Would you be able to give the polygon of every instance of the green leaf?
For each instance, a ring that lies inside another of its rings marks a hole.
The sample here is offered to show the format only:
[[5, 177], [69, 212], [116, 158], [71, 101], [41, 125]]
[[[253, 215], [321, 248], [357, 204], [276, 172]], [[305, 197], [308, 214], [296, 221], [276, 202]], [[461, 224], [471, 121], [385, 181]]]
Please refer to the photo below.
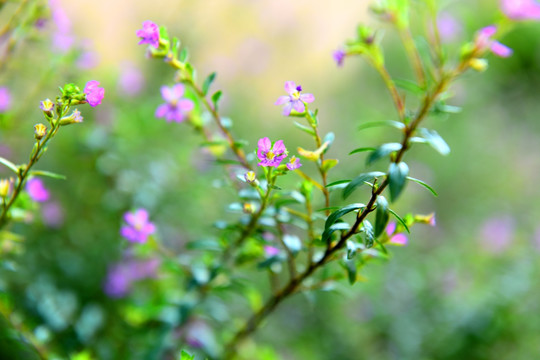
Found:
[[407, 232], [408, 233], [410, 234], [410, 231], [406, 223], [396, 212], [391, 209], [388, 209], [389, 212], [403, 225]]
[[323, 139], [323, 143], [328, 143], [328, 145], [325, 151], [326, 152], [330, 146], [334, 142], [335, 138], [335, 134], [332, 132], [328, 132]]
[[450, 153], [450, 148], [441, 136], [434, 130], [431, 130], [424, 128], [419, 129], [421, 134], [427, 141], [429, 145], [442, 155], [446, 155]]
[[321, 237], [321, 241], [324, 243], [328, 242], [334, 232], [340, 230], [349, 230], [350, 226], [348, 223], [341, 221], [336, 223], [335, 223], [325, 229]]
[[295, 121], [293, 123], [296, 127], [312, 136], [316, 136], [316, 134], [314, 130], [310, 127], [306, 126]]
[[402, 130], [405, 128], [405, 124], [402, 123], [397, 121], [389, 120], [385, 120], [387, 121], [375, 121], [367, 122], [359, 126], [358, 130], [362, 130], [375, 127], [379, 127], [386, 126], [393, 127], [397, 129]]
[[326, 173], [327, 172], [332, 168], [338, 164], [338, 160], [336, 159], [325, 159], [322, 164], [321, 167], [322, 171]]
[[374, 162], [380, 159], [389, 155], [394, 152], [401, 150], [402, 146], [400, 143], [386, 143], [377, 148], [374, 152], [373, 151], [367, 159], [366, 164], [369, 165]]
[[18, 174], [19, 170], [19, 169], [15, 164], [8, 160], [2, 157], [0, 157], [0, 163], [7, 167], [17, 174]]
[[364, 234], [365, 234], [365, 244], [366, 248], [369, 248], [373, 247], [374, 239], [375, 239], [374, 230], [372, 224], [367, 219], [362, 222]]
[[179, 57], [179, 61], [182, 63], [186, 62], [188, 60], [189, 56], [189, 52], [187, 48], [183, 48], [180, 53]]
[[356, 243], [350, 240], [347, 240], [346, 244], [347, 248], [347, 253], [346, 257], [348, 261], [349, 260], [354, 259], [354, 258], [356, 255], [358, 247]]
[[389, 169], [388, 175], [389, 179], [389, 183], [390, 197], [391, 201], [393, 202], [398, 198], [405, 186], [406, 182], [406, 178], [409, 172], [409, 169], [406, 163], [402, 162], [397, 164], [395, 163], [391, 163]]
[[66, 180], [66, 176], [52, 172], [41, 170], [34, 170], [29, 172], [29, 175], [34, 176], [42, 176], [49, 177], [57, 179]]
[[210, 87], [214, 81], [216, 77], [216, 72], [212, 72], [205, 80], [202, 87], [202, 91], [204, 96], [207, 94]]
[[356, 262], [353, 260], [344, 260], [344, 265], [347, 272], [349, 283], [352, 285], [356, 282], [357, 278], [357, 273]]
[[438, 195], [436, 191], [429, 185], [421, 180], [407, 176], [407, 179], [417, 183], [422, 186], [429, 190], [433, 195], [437, 197]]
[[226, 165], [242, 165], [242, 163], [240, 161], [232, 159], [216, 159], [215, 162], [219, 164]]
[[325, 187], [329, 188], [330, 187], [338, 186], [339, 185], [347, 184], [352, 180], [337, 180], [339, 181], [335, 181], [326, 185]]
[[325, 223], [325, 230], [329, 228], [332, 225], [340, 218], [346, 214], [348, 213], [365, 207], [365, 204], [359, 203], [355, 203], [348, 205], [336, 211], [329, 215]]
[[200, 143], [199, 147], [204, 147], [221, 146], [227, 146], [228, 144], [227, 140], [223, 139], [218, 139], [220, 140], [205, 141]]
[[168, 33], [166, 27], [162, 25], [163, 26], [159, 26], [159, 35], [160, 39], [164, 40], [165, 42], [169, 41], [169, 38]]
[[385, 197], [381, 195], [379, 195], [376, 201], [376, 211], [375, 230], [375, 234], [374, 234], [376, 238], [380, 236], [384, 231], [387, 225], [389, 218], [388, 203]]
[[218, 102], [222, 95], [222, 91], [220, 90], [219, 90], [213, 94], [211, 98], [213, 105], [215, 110], [218, 111]]
[[177, 37], [173, 37], [171, 49], [171, 53], [172, 53], [174, 57], [177, 57], [181, 42], [180, 41]]
[[424, 93], [424, 89], [414, 82], [409, 80], [403, 79], [394, 79], [394, 82], [397, 87], [410, 92], [416, 95], [423, 95]]
[[373, 147], [361, 147], [356, 149], [355, 149], [350, 152], [349, 155], [350, 155], [361, 152], [371, 151], [375, 151], [377, 149]]
[[179, 360], [195, 360], [195, 359], [194, 355], [190, 355], [189, 353], [184, 350], [182, 350], [180, 356]]
[[351, 181], [349, 183], [345, 188], [342, 195], [344, 200], [345, 199], [353, 193], [356, 189], [358, 187], [364, 184], [365, 181], [370, 181], [377, 177], [386, 175], [384, 174], [386, 173], [375, 171], [374, 172], [370, 172], [361, 174], [355, 178]]

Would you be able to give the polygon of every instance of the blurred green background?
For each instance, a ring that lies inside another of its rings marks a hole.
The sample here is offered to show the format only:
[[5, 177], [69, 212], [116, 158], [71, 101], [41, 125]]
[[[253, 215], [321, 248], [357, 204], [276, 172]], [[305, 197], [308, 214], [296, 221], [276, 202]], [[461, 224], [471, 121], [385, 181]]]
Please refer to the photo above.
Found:
[[[155, 108], [162, 102], [159, 87], [172, 84], [173, 72], [158, 61], [146, 59], [144, 46], [138, 46], [135, 33], [145, 19], [164, 25], [188, 47], [201, 79], [214, 70], [218, 72], [215, 88], [224, 90], [222, 113], [234, 120], [234, 134], [248, 141], [253, 151], [259, 138], [283, 139], [289, 148], [310, 147], [310, 139], [298, 131], [273, 103], [283, 92], [284, 81], [294, 80], [315, 97], [323, 132], [334, 131], [337, 139], [328, 155], [341, 161], [330, 181], [349, 178], [365, 170], [363, 155], [347, 156], [352, 149], [398, 139], [399, 134], [382, 129], [356, 130], [362, 122], [394, 118], [389, 97], [377, 75], [359, 58], [346, 58], [344, 68], [336, 67], [330, 54], [347, 38], [353, 38], [357, 23], [379, 24], [367, 16], [368, 1], [261, 1], [233, 0], [132, 2], [99, 0], [91, 3], [60, 1], [71, 22], [77, 50], [62, 53], [53, 49], [49, 38], [55, 27], [50, 22], [19, 44], [0, 74], [0, 85], [9, 86], [13, 100], [12, 109], [1, 116], [0, 155], [19, 163], [26, 160], [33, 143], [33, 124], [42, 121], [39, 101], [57, 95], [57, 87], [71, 81], [81, 85], [96, 78], [106, 90], [105, 99], [98, 108], [83, 110], [84, 124], [64, 128], [37, 167], [66, 175], [67, 181], [44, 179], [52, 199], [35, 210], [32, 224], [18, 224], [12, 229], [26, 238], [22, 252], [3, 255], [0, 283], [2, 310], [17, 327], [35, 335], [35, 340], [63, 359], [88, 347], [97, 359], [163, 359], [171, 342], [167, 303], [182, 301], [182, 289], [170, 274], [138, 285], [129, 299], [109, 299], [102, 291], [107, 268], [122, 257], [122, 241], [118, 233], [124, 211], [139, 207], [148, 208], [164, 246], [179, 255], [180, 262], [190, 260], [187, 242], [217, 234], [211, 223], [226, 215], [227, 202], [235, 199], [232, 191], [218, 186], [224, 173], [199, 146], [199, 137], [187, 126], [154, 119]], [[419, 144], [406, 155], [412, 175], [431, 184], [440, 193], [437, 198], [411, 183], [395, 209], [402, 213], [436, 213], [437, 227], [415, 227], [407, 247], [393, 249], [391, 261], [371, 264], [362, 274], [368, 281], [350, 286], [343, 281], [332, 292], [315, 292], [288, 300], [266, 323], [252, 342], [253, 359], [535, 359], [540, 353], [540, 221], [540, 186], [540, 98], [540, 25], [531, 23], [519, 24], [500, 40], [515, 50], [510, 59], [489, 58], [490, 67], [484, 75], [470, 72], [454, 85], [451, 104], [464, 107], [462, 113], [428, 120], [426, 126], [437, 129], [453, 150], [446, 158]], [[462, 20], [462, 30], [447, 46], [449, 53], [457, 55], [460, 43], [471, 39], [476, 30], [502, 17], [493, 1], [445, 2], [444, 9]], [[222, 308], [236, 297], [214, 299], [189, 329], [211, 349], [211, 318], [220, 318], [228, 326], [236, 325]], [[402, 49], [390, 28], [385, 29], [385, 56], [391, 73], [402, 79], [411, 76]], [[14, 10], [16, 2], [5, 5], [2, 16]]]

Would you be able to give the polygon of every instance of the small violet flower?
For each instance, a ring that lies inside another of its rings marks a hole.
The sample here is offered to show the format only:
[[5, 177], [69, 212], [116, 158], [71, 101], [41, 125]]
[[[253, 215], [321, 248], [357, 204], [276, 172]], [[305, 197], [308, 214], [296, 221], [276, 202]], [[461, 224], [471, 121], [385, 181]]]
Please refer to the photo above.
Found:
[[155, 232], [155, 225], [149, 221], [149, 216], [148, 212], [144, 209], [138, 209], [134, 212], [128, 212], [124, 214], [124, 219], [127, 225], [122, 226], [120, 232], [121, 236], [125, 238], [130, 242], [143, 243], [147, 241], [148, 236]]
[[166, 103], [161, 105], [156, 109], [155, 116], [158, 118], [165, 118], [167, 122], [174, 121], [179, 123], [184, 121], [187, 112], [191, 111], [194, 107], [192, 100], [181, 98], [184, 94], [184, 86], [181, 84], [177, 84], [171, 87], [162, 86], [161, 89], [162, 96]]
[[535, 0], [501, 0], [501, 8], [503, 12], [509, 19], [518, 21], [521, 20], [540, 20], [540, 3]]
[[345, 51], [343, 49], [339, 49], [333, 52], [333, 58], [337, 65], [337, 66], [342, 67], [345, 59], [346, 55]]
[[101, 88], [97, 86], [101, 83], [95, 80], [94, 80], [87, 82], [84, 89], [84, 92], [86, 96], [86, 101], [93, 107], [100, 105], [104, 97], [104, 92], [105, 92], [104, 88]]
[[314, 101], [314, 96], [311, 94], [299, 94], [302, 90], [302, 86], [296, 86], [295, 82], [291, 81], [287, 81], [285, 84], [285, 91], [290, 95], [279, 97], [275, 104], [276, 105], [281, 105], [285, 104], [285, 107], [283, 109], [283, 115], [287, 116], [290, 115], [292, 108], [299, 113], [303, 113], [305, 110], [305, 103], [310, 103]]
[[104, 285], [104, 291], [109, 297], [118, 298], [126, 296], [131, 290], [133, 283], [142, 279], [155, 277], [160, 263], [159, 259], [150, 259], [148, 260], [130, 260], [118, 263], [110, 267]]
[[437, 26], [440, 37], [442, 42], [446, 43], [451, 42], [455, 40], [460, 36], [463, 31], [463, 25], [458, 19], [447, 12], [441, 12], [437, 18]]
[[272, 246], [266, 245], [265, 244], [264, 249], [265, 255], [268, 257], [272, 257], [276, 256], [280, 253], [280, 249], [277, 248]]
[[260, 161], [257, 165], [267, 167], [271, 166], [278, 167], [283, 159], [287, 156], [287, 150], [284, 145], [282, 140], [276, 141], [273, 146], [271, 142], [268, 137], [259, 139], [258, 145], [257, 155]]
[[399, 233], [395, 234], [396, 227], [396, 223], [394, 222], [390, 222], [387, 226], [386, 230], [387, 234], [389, 237], [389, 243], [396, 245], [403, 246], [407, 245], [408, 241], [408, 239], [406, 235], [402, 233]]
[[144, 21], [142, 29], [136, 31], [136, 36], [140, 37], [141, 39], [138, 44], [148, 44], [156, 49], [159, 48], [159, 38], [160, 40], [159, 32], [159, 28], [154, 22], [150, 21]]
[[286, 165], [288, 169], [292, 171], [293, 170], [300, 168], [303, 165], [300, 163], [300, 159], [299, 159], [294, 156], [292, 156], [288, 163]]
[[32, 178], [27, 181], [26, 186], [26, 190], [32, 200], [38, 202], [44, 202], [48, 200], [50, 196], [49, 192], [45, 187], [41, 179], [37, 178]]
[[476, 48], [480, 51], [484, 51], [488, 49], [496, 55], [500, 57], [509, 57], [513, 51], [508, 47], [504, 45], [499, 42], [491, 39], [496, 34], [497, 28], [494, 24], [481, 29], [477, 32], [475, 40], [475, 44]]
[[9, 89], [6, 87], [0, 87], [0, 114], [9, 110], [11, 106], [11, 95]]

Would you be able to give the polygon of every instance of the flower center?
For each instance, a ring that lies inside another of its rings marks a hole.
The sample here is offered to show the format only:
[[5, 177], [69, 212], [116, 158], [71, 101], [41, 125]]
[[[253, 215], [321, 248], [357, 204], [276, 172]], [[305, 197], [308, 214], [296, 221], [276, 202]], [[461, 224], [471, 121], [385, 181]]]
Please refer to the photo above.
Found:
[[296, 91], [292, 93], [291, 96], [293, 100], [299, 100], [300, 98], [300, 92], [298, 91]]
[[273, 153], [275, 152], [269, 151], [268, 151], [266, 155], [266, 156], [269, 160], [273, 160], [275, 158], [276, 154]]

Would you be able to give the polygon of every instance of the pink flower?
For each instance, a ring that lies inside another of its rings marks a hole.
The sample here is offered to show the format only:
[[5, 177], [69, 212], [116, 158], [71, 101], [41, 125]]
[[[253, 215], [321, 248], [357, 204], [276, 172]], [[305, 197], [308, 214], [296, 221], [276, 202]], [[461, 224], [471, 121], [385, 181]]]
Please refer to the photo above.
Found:
[[280, 249], [277, 248], [272, 246], [267, 245], [265, 246], [264, 247], [264, 251], [267, 257], [272, 257], [277, 255], [280, 253]]
[[486, 250], [492, 253], [501, 253], [508, 249], [512, 244], [514, 236], [515, 226], [514, 219], [508, 215], [503, 215], [505, 216], [496, 217], [486, 220], [481, 227], [480, 232], [480, 242], [482, 247]]
[[140, 37], [141, 39], [138, 44], [148, 44], [156, 49], [159, 48], [159, 38], [160, 40], [159, 32], [159, 28], [154, 22], [150, 21], [144, 21], [142, 29], [136, 31], [136, 36]]
[[26, 190], [29, 195], [31, 199], [37, 202], [44, 202], [48, 200], [50, 196], [49, 192], [45, 187], [41, 179], [37, 178], [32, 178], [27, 181], [26, 186]]
[[182, 98], [184, 94], [184, 86], [181, 84], [177, 84], [171, 87], [162, 86], [161, 89], [162, 96], [166, 103], [161, 105], [156, 109], [155, 116], [158, 118], [165, 118], [167, 122], [174, 121], [179, 123], [184, 121], [187, 112], [191, 111], [194, 107], [193, 102], [189, 99]]
[[288, 169], [292, 171], [293, 170], [300, 168], [303, 165], [300, 163], [300, 159], [299, 159], [294, 156], [292, 156], [288, 164], [286, 165]]
[[159, 259], [152, 259], [148, 260], [129, 260], [115, 264], [109, 268], [104, 286], [104, 291], [109, 297], [118, 298], [126, 296], [130, 291], [134, 282], [142, 279], [155, 277], [158, 268], [160, 264]]
[[396, 223], [394, 222], [390, 222], [387, 226], [386, 230], [387, 234], [389, 237], [389, 243], [401, 246], [403, 246], [407, 245], [408, 241], [408, 239], [406, 235], [402, 233], [395, 233], [396, 229]]
[[504, 14], [509, 18], [513, 20], [540, 20], [540, 3], [534, 0], [501, 0], [501, 8]]
[[137, 209], [134, 213], [128, 212], [124, 214], [124, 219], [127, 224], [121, 227], [120, 233], [122, 237], [126, 238], [129, 242], [144, 243], [147, 241], [149, 235], [153, 234], [155, 231], [155, 225], [149, 221], [149, 217], [148, 212], [144, 209]]
[[86, 101], [93, 107], [94, 107], [101, 104], [101, 102], [104, 97], [104, 89], [97, 86], [101, 83], [95, 80], [93, 80], [88, 82], [87, 83], [84, 89], [84, 93], [86, 94]]
[[257, 155], [260, 161], [257, 165], [266, 167], [271, 166], [278, 167], [283, 159], [287, 156], [287, 151], [284, 145], [282, 140], [276, 141], [273, 146], [271, 142], [268, 137], [264, 137], [266, 138], [261, 138], [258, 142], [258, 146]]
[[463, 30], [463, 26], [461, 22], [456, 18], [449, 13], [445, 12], [441, 12], [437, 18], [437, 25], [440, 37], [443, 42], [451, 42], [455, 40], [461, 34]]
[[283, 115], [288, 116], [293, 109], [299, 113], [303, 113], [305, 110], [305, 103], [310, 103], [314, 101], [314, 96], [311, 94], [299, 94], [302, 90], [302, 86], [296, 86], [295, 82], [291, 81], [287, 81], [285, 84], [285, 91], [290, 95], [279, 97], [275, 104], [276, 105], [281, 105], [285, 104], [283, 111]]
[[138, 94], [142, 90], [144, 85], [145, 79], [142, 73], [138, 67], [134, 63], [127, 62], [121, 65], [120, 76], [118, 83], [121, 92], [130, 96], [134, 96]]
[[11, 95], [9, 89], [6, 87], [0, 87], [0, 114], [9, 110], [11, 106]]
[[502, 57], [509, 57], [513, 51], [508, 47], [499, 42], [491, 39], [496, 34], [497, 28], [494, 24], [481, 29], [477, 32], [475, 40], [475, 44], [477, 49], [482, 52], [488, 50], [488, 49], [496, 55]]
[[333, 52], [333, 58], [336, 63], [339, 67], [343, 66], [344, 60], [346, 56], [346, 54], [344, 50], [343, 49], [339, 49]]

